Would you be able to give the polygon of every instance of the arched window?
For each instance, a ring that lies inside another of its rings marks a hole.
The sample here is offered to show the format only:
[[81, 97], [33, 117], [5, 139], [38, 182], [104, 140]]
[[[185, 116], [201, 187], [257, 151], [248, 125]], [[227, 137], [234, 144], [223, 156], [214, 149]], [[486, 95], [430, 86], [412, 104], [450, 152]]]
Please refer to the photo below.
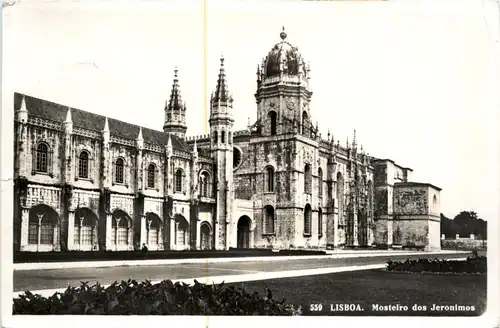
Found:
[[338, 213], [338, 221], [340, 224], [344, 224], [345, 220], [344, 206], [344, 180], [342, 174], [338, 171], [337, 178], [337, 193]]
[[319, 168], [318, 171], [318, 197], [321, 198], [322, 198], [323, 194], [323, 173], [321, 168]]
[[271, 135], [276, 135], [277, 131], [277, 115], [275, 111], [270, 111], [268, 115], [268, 117], [270, 121], [270, 129]]
[[73, 240], [74, 244], [88, 245], [92, 245], [93, 226], [92, 217], [90, 216], [81, 217], [75, 216], [74, 225], [74, 229]]
[[323, 215], [322, 210], [323, 209], [319, 208], [318, 213], [318, 235], [321, 236], [323, 235]]
[[48, 145], [45, 143], [39, 143], [37, 147], [36, 154], [36, 171], [39, 172], [47, 173], [48, 171]]
[[222, 131], [221, 134], [221, 143], [224, 144], [225, 142], [225, 131]]
[[274, 178], [274, 169], [271, 167], [267, 167], [266, 170], [266, 191], [269, 192], [274, 192], [274, 183], [275, 185]]
[[210, 177], [208, 173], [207, 172], [203, 172], [200, 176], [199, 181], [201, 197], [211, 197], [211, 188]]
[[157, 245], [161, 243], [162, 242], [161, 227], [161, 222], [158, 216], [154, 214], [150, 213], [146, 214], [146, 220], [147, 228], [146, 239], [147, 245], [153, 249], [157, 249]]
[[154, 188], [155, 186], [155, 182], [156, 176], [155, 178], [156, 172], [156, 168], [154, 164], [152, 163], [148, 166], [147, 175], [147, 184], [148, 188]]
[[311, 194], [312, 192], [311, 183], [312, 185], [312, 179], [311, 168], [310, 164], [306, 164], [304, 170], [304, 193], [306, 193]]
[[229, 130], [228, 135], [228, 144], [231, 144], [232, 142], [232, 134]]
[[214, 144], [217, 144], [218, 142], [218, 132], [216, 131], [214, 131]]
[[264, 222], [263, 232], [266, 234], [273, 234], [274, 232], [274, 222], [275, 220], [274, 209], [272, 206], [268, 205], [264, 208]]
[[117, 244], [121, 245], [125, 245], [129, 243], [128, 233], [129, 225], [128, 218], [122, 217], [117, 224]]
[[312, 210], [310, 205], [308, 203], [305, 207], [304, 212], [304, 234], [309, 235], [311, 234], [311, 228], [312, 214]]
[[302, 133], [303, 135], [307, 135], [307, 132], [309, 128], [308, 125], [308, 117], [307, 112], [304, 111], [302, 117]]
[[182, 192], [183, 180], [183, 172], [181, 169], [177, 169], [176, 173], [175, 174], [175, 192]]
[[[28, 243], [31, 244], [49, 245], [53, 244], [54, 234], [54, 225], [51, 221], [48, 215], [41, 215], [38, 217], [32, 215], [29, 220]], [[38, 233], [40, 234], [40, 238], [38, 240]]]
[[81, 152], [79, 158], [79, 166], [78, 177], [81, 178], [88, 178], [89, 176], [89, 153], [85, 150]]
[[29, 211], [28, 228], [28, 244], [33, 245], [55, 245], [59, 241], [58, 234], [59, 228], [58, 224], [59, 220], [58, 214], [53, 209], [46, 205], [42, 204], [34, 205]]
[[115, 182], [119, 183], [123, 183], [124, 181], [124, 161], [122, 158], [118, 158], [116, 161], [115, 166]]

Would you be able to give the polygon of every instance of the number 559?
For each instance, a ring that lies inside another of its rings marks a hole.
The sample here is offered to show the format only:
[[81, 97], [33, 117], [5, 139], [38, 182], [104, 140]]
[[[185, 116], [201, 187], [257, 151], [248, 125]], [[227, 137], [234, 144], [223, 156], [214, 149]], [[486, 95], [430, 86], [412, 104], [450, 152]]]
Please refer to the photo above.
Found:
[[319, 312], [317, 311], [322, 311], [322, 304], [311, 304], [310, 307], [310, 311]]

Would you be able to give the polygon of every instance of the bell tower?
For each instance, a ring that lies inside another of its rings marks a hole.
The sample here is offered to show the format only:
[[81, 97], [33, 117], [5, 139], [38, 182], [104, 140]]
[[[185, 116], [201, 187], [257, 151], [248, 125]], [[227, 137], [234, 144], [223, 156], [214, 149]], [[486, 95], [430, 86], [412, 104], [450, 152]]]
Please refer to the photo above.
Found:
[[224, 65], [224, 57], [220, 58], [220, 70], [215, 91], [211, 94], [210, 107], [211, 111], [209, 120], [210, 130], [210, 143], [213, 157], [216, 164], [216, 191], [215, 189], [217, 204], [216, 214], [215, 245], [216, 249], [229, 249], [228, 238], [232, 228], [232, 201], [234, 198], [233, 173], [233, 128], [234, 120], [232, 112], [233, 110], [233, 99], [228, 90]]
[[165, 122], [163, 128], [165, 133], [171, 133], [177, 136], [182, 139], [185, 139], [185, 135], [187, 130], [186, 117], [186, 103], [182, 101], [179, 84], [178, 75], [178, 71], [177, 66], [174, 71], [174, 77], [170, 99], [166, 102], [165, 111]]
[[307, 135], [312, 128], [309, 105], [312, 97], [312, 92], [309, 85], [310, 69], [295, 46], [291, 45], [287, 40], [287, 35], [284, 29], [280, 34], [281, 41], [275, 45], [257, 68], [257, 91], [255, 95], [257, 106], [257, 120], [261, 129], [261, 134], [267, 136], [296, 132]]

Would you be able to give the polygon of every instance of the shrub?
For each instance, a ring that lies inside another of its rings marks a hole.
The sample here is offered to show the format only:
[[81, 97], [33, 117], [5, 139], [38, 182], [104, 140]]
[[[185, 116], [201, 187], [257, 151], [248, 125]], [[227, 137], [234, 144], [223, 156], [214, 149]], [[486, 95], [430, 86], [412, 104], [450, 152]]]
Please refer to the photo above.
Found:
[[431, 260], [426, 259], [410, 260], [408, 259], [404, 262], [398, 262], [388, 261], [386, 269], [390, 271], [419, 272], [428, 272], [451, 273], [487, 273], [487, 258], [483, 256], [481, 257], [468, 257], [466, 261], [452, 260], [441, 260], [437, 259]]
[[157, 284], [152, 285], [149, 281], [139, 283], [131, 279], [127, 281], [117, 282], [106, 288], [98, 284], [89, 287], [87, 283], [82, 282], [80, 288], [69, 287], [62, 293], [57, 293], [47, 298], [27, 292], [14, 299], [13, 314], [78, 314], [123, 315], [301, 315], [301, 308], [290, 304], [286, 304], [284, 299], [281, 301], [273, 300], [271, 290], [266, 289], [266, 296], [262, 297], [256, 292], [252, 294], [241, 288], [225, 287], [223, 283], [219, 285], [210, 285], [202, 284], [196, 281], [193, 285], [165, 280]]

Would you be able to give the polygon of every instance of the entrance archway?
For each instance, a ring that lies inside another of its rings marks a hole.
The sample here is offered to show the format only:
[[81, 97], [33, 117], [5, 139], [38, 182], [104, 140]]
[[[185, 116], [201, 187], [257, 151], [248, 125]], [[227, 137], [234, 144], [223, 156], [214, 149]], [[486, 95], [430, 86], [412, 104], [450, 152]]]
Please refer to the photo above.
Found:
[[206, 222], [202, 222], [200, 226], [200, 248], [203, 250], [209, 250], [212, 248], [211, 237], [211, 229], [209, 223]]
[[237, 224], [237, 248], [250, 248], [250, 229], [251, 221], [249, 217], [245, 215], [245, 216], [240, 217]]

